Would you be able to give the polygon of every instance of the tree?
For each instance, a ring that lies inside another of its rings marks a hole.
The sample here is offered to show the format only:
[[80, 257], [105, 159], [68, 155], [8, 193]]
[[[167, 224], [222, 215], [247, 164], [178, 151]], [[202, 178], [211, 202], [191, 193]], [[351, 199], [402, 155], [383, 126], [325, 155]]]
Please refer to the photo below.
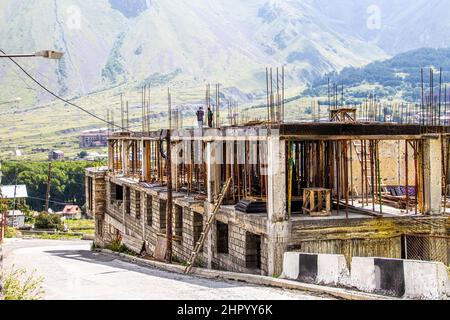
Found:
[[[103, 161], [94, 163], [86, 161], [62, 161], [52, 163], [52, 174], [50, 194], [50, 204], [53, 210], [60, 210], [68, 203], [77, 205], [81, 207], [85, 203], [84, 176], [84, 172], [87, 167], [104, 165]], [[27, 204], [34, 211], [42, 211], [44, 207], [47, 186], [48, 170], [48, 162], [16, 162], [8, 161], [3, 163], [2, 169], [4, 174], [3, 179], [3, 184], [14, 184], [16, 168], [17, 170], [17, 184], [26, 184], [28, 192]]]
[[81, 159], [83, 159], [89, 154], [85, 151], [81, 151], [78, 155], [78, 157]]
[[60, 231], [64, 231], [64, 226], [62, 222], [60, 217], [54, 214], [42, 213], [36, 218], [35, 224], [35, 228], [38, 229], [56, 229]]

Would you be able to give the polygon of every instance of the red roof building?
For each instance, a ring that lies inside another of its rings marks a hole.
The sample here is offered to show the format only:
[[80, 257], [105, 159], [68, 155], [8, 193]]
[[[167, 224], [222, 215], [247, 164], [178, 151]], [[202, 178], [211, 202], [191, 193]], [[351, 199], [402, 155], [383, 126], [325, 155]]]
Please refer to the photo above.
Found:
[[70, 219], [80, 219], [81, 217], [81, 210], [79, 206], [77, 205], [66, 205], [63, 210], [63, 211], [57, 213], [63, 217]]

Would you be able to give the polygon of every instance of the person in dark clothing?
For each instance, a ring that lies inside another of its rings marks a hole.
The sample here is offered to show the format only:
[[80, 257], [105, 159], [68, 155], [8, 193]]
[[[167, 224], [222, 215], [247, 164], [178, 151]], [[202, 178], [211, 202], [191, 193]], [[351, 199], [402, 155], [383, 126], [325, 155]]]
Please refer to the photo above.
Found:
[[203, 128], [204, 116], [204, 114], [203, 107], [200, 107], [197, 112], [196, 115], [197, 115], [197, 119], [199, 128]]
[[208, 121], [208, 127], [211, 128], [213, 127], [213, 113], [210, 107], [208, 107], [208, 111], [207, 115]]

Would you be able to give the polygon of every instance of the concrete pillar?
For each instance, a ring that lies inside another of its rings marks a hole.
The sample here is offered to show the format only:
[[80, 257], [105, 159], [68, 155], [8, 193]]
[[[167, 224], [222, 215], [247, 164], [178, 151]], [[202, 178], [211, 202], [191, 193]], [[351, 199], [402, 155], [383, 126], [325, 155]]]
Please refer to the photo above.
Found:
[[[207, 202], [205, 202], [205, 208], [204, 227], [210, 215], [214, 209], [215, 196], [216, 197], [220, 191], [221, 187], [222, 187], [220, 183], [221, 177], [221, 154], [222, 156], [220, 145], [221, 147], [221, 142], [213, 141], [209, 141], [206, 146], [205, 155], [206, 166], [207, 174]], [[211, 269], [212, 267], [212, 261], [214, 253], [213, 250], [213, 234], [214, 226], [208, 234], [205, 244], [207, 255], [207, 267]]]
[[146, 181], [148, 180], [148, 174], [150, 169], [149, 166], [149, 160], [147, 156], [148, 152], [148, 143], [147, 145], [143, 139], [141, 141], [141, 152], [142, 150], [140, 157], [141, 157], [142, 171], [142, 175], [141, 180]]
[[220, 162], [221, 164], [220, 157], [220, 147], [219, 149], [220, 142], [208, 142], [206, 146], [206, 156], [207, 178], [207, 196], [208, 202], [213, 203], [215, 198], [220, 191], [220, 179], [221, 169]]
[[[212, 262], [214, 253], [213, 250], [213, 238], [214, 226], [212, 226], [211, 230], [207, 235], [207, 237], [204, 246], [204, 254], [207, 254], [206, 259], [207, 267], [208, 269], [212, 269]], [[212, 211], [214, 207], [214, 205], [208, 202], [204, 202], [205, 211], [205, 215], [203, 221], [203, 228], [205, 228], [209, 215]]]
[[268, 194], [267, 208], [268, 218], [267, 226], [268, 242], [268, 255], [267, 259], [268, 267], [268, 274], [271, 276], [279, 276], [282, 272], [283, 256], [290, 238], [291, 227], [287, 216], [286, 193], [286, 141], [280, 140], [278, 136], [270, 135], [268, 139]]
[[442, 196], [442, 155], [441, 151], [442, 143], [442, 137], [437, 138], [428, 138], [424, 140], [423, 154], [424, 176], [424, 200], [425, 198], [424, 207], [425, 214], [437, 215], [441, 214], [442, 208], [441, 202]]
[[114, 160], [114, 155], [112, 141], [108, 141], [108, 165], [109, 171], [114, 171], [114, 166], [113, 164]]
[[178, 191], [179, 186], [178, 185], [178, 173], [179, 175], [178, 169], [178, 165], [180, 161], [179, 153], [182, 147], [182, 144], [178, 142], [172, 142], [170, 148], [171, 146], [171, 162], [172, 178], [172, 182], [173, 190]]
[[269, 136], [267, 148], [268, 152], [268, 173], [268, 201], [267, 205], [268, 213], [268, 219], [273, 222], [284, 221], [287, 215], [286, 194], [286, 142], [281, 140], [277, 137]]
[[128, 150], [129, 142], [125, 140], [122, 140], [122, 171], [124, 175], [127, 175], [128, 173], [128, 167], [129, 159], [128, 154], [129, 156]]

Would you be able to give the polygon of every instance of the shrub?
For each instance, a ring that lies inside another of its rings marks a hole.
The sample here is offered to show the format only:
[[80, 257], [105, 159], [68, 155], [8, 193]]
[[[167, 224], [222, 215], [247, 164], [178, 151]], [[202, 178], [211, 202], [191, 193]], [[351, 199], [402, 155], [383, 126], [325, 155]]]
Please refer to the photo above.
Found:
[[13, 270], [5, 275], [3, 279], [3, 298], [6, 300], [39, 300], [43, 299], [44, 291], [42, 287], [43, 279], [42, 277], [35, 278], [34, 271], [29, 275], [26, 275], [26, 269], [21, 269], [15, 270], [13, 265]]
[[121, 241], [118, 239], [116, 239], [112, 241], [111, 242], [106, 248], [114, 252], [122, 253], [134, 256], [136, 255], [134, 252], [129, 250], [125, 245], [121, 244]]
[[38, 229], [56, 229], [60, 231], [64, 231], [64, 226], [59, 216], [52, 214], [45, 213], [41, 213], [36, 219], [35, 224], [35, 228]]
[[5, 238], [15, 238], [21, 233], [15, 229], [16, 228], [8, 227], [7, 225], [5, 232]]

